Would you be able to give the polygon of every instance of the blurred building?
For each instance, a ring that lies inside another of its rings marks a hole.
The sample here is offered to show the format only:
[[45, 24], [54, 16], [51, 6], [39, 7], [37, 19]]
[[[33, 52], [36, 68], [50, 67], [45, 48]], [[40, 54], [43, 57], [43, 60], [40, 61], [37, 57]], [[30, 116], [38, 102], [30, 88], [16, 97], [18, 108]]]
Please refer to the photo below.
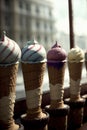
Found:
[[0, 0], [0, 35], [4, 29], [5, 30], [7, 34], [7, 36], [15, 40], [21, 46], [19, 47], [23, 47], [23, 44], [27, 42], [29, 40], [35, 37], [38, 41], [39, 42], [43, 44], [44, 46], [48, 48], [50, 43], [52, 43], [54, 39], [55, 28], [54, 25], [54, 20], [52, 12], [53, 8], [52, 9], [52, 4], [46, 0]]

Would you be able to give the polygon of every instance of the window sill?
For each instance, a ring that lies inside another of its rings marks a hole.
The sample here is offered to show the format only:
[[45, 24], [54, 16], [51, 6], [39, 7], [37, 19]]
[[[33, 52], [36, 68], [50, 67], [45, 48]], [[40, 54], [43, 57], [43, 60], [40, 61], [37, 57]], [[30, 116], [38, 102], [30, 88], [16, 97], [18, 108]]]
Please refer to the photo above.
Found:
[[[24, 91], [20, 91], [19, 90], [18, 95], [20, 95], [20, 98], [16, 99], [15, 108], [14, 115], [15, 117], [19, 117], [21, 114], [26, 113], [26, 99]], [[44, 91], [42, 95], [42, 108], [46, 107], [45, 106], [50, 104], [50, 96], [49, 89], [48, 91]], [[86, 94], [87, 94], [87, 83], [83, 83], [82, 85], [81, 83], [81, 94], [82, 96]], [[70, 94], [69, 93], [69, 87], [66, 87], [64, 90], [64, 99], [67, 98], [69, 98]], [[21, 96], [22, 94], [22, 98]]]

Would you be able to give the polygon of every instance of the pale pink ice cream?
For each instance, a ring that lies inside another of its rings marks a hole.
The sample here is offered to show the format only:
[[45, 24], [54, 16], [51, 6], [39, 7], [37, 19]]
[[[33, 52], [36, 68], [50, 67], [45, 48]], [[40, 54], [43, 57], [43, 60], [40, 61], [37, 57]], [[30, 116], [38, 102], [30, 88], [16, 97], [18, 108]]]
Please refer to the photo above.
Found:
[[47, 56], [47, 61], [50, 62], [58, 62], [65, 61], [67, 56], [66, 51], [56, 42], [52, 48], [48, 51]]

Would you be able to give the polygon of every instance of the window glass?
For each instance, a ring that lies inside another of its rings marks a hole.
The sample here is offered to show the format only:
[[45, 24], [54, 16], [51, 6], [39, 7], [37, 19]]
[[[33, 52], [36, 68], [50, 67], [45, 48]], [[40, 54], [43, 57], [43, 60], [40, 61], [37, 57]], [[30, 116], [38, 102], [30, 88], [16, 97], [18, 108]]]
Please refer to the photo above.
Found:
[[8, 13], [5, 13], [5, 17], [4, 18], [5, 22], [5, 26], [9, 28], [10, 25], [11, 27], [11, 19], [8, 18], [10, 14], [11, 13], [6, 12]]
[[40, 22], [38, 21], [36, 21], [36, 27], [39, 28], [40, 28]]
[[36, 12], [38, 15], [39, 11], [39, 6], [36, 6]]
[[[42, 43], [46, 49], [46, 51], [50, 49], [57, 40], [58, 42], [65, 50], [66, 50], [67, 54], [70, 48], [69, 31], [69, 23], [68, 0], [45, 0], [45, 2], [40, 0], [14, 0], [14, 2], [11, 0], [4, 0], [4, 1], [5, 2], [0, 2], [3, 4], [0, 6], [3, 6], [0, 11], [1, 15], [0, 15], [1, 20], [0, 25], [0, 33], [3, 29], [7, 31], [7, 34], [9, 34], [8, 37], [14, 39], [17, 43], [17, 34], [18, 34], [20, 41], [20, 43], [24, 46], [27, 41], [32, 40], [32, 38], [36, 36], [37, 40], [39, 39]], [[74, 26], [73, 24], [74, 30], [74, 37], [75, 45], [76, 45], [80, 47], [85, 51], [87, 48], [87, 0], [72, 0], [73, 4], [73, 20]], [[22, 73], [21, 68], [19, 65], [19, 70], [17, 78], [17, 84], [16, 91], [17, 89], [17, 94], [20, 95], [22, 91], [24, 92], [23, 74]], [[49, 89], [49, 81], [47, 67], [46, 70], [43, 83], [43, 89], [44, 91]], [[64, 83], [64, 87], [69, 86], [69, 80], [68, 67], [66, 67]], [[83, 69], [82, 76], [82, 81], [80, 82], [86, 81], [86, 75], [85, 66]], [[9, 8], [5, 8], [5, 6], [9, 7]], [[11, 5], [12, 8], [10, 8], [10, 5]], [[10, 29], [11, 35], [9, 32]], [[19, 7], [19, 9], [16, 8]], [[14, 38], [15, 36], [15, 40]]]
[[4, 0], [5, 6], [8, 7], [10, 6], [10, 0]]
[[[48, 35], [44, 35], [43, 37], [45, 44], [44, 46], [47, 47], [52, 48], [50, 47], [54, 44], [55, 40], [59, 41], [57, 42], [66, 50], [67, 54], [70, 48], [69, 35], [69, 24], [68, 1], [62, 0], [63, 1], [57, 0], [48, 0], [53, 3], [52, 4], [53, 8], [52, 13], [50, 9], [48, 9], [49, 11], [49, 16], [52, 16], [55, 22], [55, 24], [53, 25], [51, 20], [50, 22], [46, 20], [42, 23], [44, 23], [44, 29], [46, 33], [47, 26], [47, 22], [51, 31], [55, 30], [55, 35], [52, 43], [47, 43], [49, 38], [48, 39]], [[87, 23], [87, 14], [86, 7], [87, 5], [86, 0], [73, 0], [73, 13], [74, 23], [73, 28], [74, 26], [75, 45], [77, 45], [83, 49], [84, 51], [87, 47], [86, 41], [87, 37], [86, 29]], [[47, 68], [46, 70], [43, 82], [43, 91], [49, 90], [49, 80]], [[68, 87], [69, 85], [69, 76], [68, 67], [66, 67], [65, 74], [64, 83], [64, 87]], [[82, 77], [81, 83], [85, 82], [86, 80], [86, 70], [83, 66]], [[39, 22], [37, 20], [36, 25], [38, 29], [40, 26]], [[39, 13], [39, 9], [36, 5], [36, 12]], [[46, 9], [45, 11], [44, 11], [47, 16], [47, 9], [48, 8], [43, 8]], [[82, 7], [83, 5], [83, 9]]]
[[21, 0], [19, 0], [19, 5], [20, 9], [23, 9], [23, 1]]

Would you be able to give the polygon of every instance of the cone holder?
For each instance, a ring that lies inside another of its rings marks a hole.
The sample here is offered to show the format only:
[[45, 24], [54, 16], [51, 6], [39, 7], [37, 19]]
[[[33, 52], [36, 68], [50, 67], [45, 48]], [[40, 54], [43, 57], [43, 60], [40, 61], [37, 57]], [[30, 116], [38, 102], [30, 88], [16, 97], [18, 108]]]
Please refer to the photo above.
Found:
[[64, 107], [60, 108], [53, 109], [49, 107], [51, 106], [49, 105], [45, 107], [45, 110], [49, 113], [50, 117], [48, 124], [48, 130], [67, 130], [67, 122], [69, 110], [69, 106], [68, 105], [64, 105]]
[[66, 98], [64, 102], [66, 102], [64, 103], [70, 106], [70, 110], [68, 118], [68, 130], [74, 130], [81, 127], [83, 123], [83, 119], [84, 109], [85, 99], [81, 98], [80, 100], [75, 101], [71, 101], [69, 97], [67, 100]]
[[23, 114], [21, 117], [21, 121], [24, 127], [24, 130], [48, 130], [48, 127], [49, 115], [47, 112], [43, 112], [46, 114], [46, 117], [40, 118], [30, 119], [26, 119], [26, 114]]
[[83, 122], [87, 122], [87, 94], [86, 94], [81, 97], [84, 99], [85, 99], [84, 111]]

